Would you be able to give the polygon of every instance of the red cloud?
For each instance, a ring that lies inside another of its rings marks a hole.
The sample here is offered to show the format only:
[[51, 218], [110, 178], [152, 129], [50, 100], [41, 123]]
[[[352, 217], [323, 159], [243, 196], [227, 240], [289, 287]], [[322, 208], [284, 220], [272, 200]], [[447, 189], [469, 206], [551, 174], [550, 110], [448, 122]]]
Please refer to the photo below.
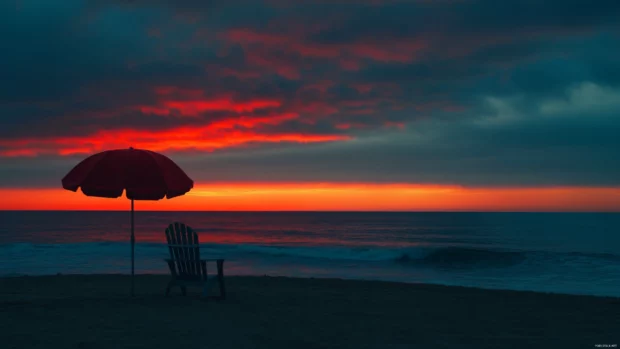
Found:
[[300, 71], [300, 67], [293, 61], [276, 56], [271, 51], [261, 48], [247, 51], [245, 56], [246, 62], [250, 67], [257, 67], [265, 69], [267, 73], [272, 72], [291, 80], [298, 80], [301, 76]]
[[238, 118], [220, 121], [208, 125], [197, 127], [184, 126], [160, 131], [150, 131], [126, 129], [121, 129], [113, 131], [100, 131], [88, 136], [72, 137], [39, 138], [10, 140], [0, 140], [0, 147], [9, 149], [0, 152], [0, 156], [32, 156], [40, 154], [52, 154], [67, 155], [79, 153], [90, 153], [108, 149], [125, 148], [130, 146], [149, 149], [154, 151], [181, 150], [196, 150], [209, 151], [256, 142], [266, 143], [283, 142], [308, 143], [338, 141], [348, 140], [352, 137], [344, 135], [297, 133], [292, 132], [272, 133], [261, 133], [252, 129], [262, 124], [275, 124], [295, 118], [296, 114], [285, 114], [280, 116], [267, 118]]
[[[0, 140], [0, 156], [34, 156], [38, 154], [53, 154], [66, 155], [80, 153], [90, 153], [107, 149], [134, 146], [160, 151], [171, 150], [201, 150], [208, 151], [258, 142], [266, 143], [281, 142], [291, 142], [304, 143], [338, 141], [350, 139], [347, 135], [319, 134], [308, 132], [268, 132], [264, 127], [277, 125], [299, 118], [301, 110], [297, 111], [288, 106], [292, 111], [278, 111], [284, 105], [280, 99], [274, 98], [235, 100], [230, 93], [209, 99], [205, 98], [202, 90], [181, 88], [174, 86], [159, 86], [152, 89], [158, 100], [155, 104], [130, 107], [123, 107], [115, 111], [88, 113], [92, 117], [117, 117], [128, 110], [138, 110], [143, 113], [158, 116], [168, 116], [175, 113], [185, 116], [197, 116], [201, 113], [212, 111], [230, 112], [232, 116], [196, 126], [180, 126], [158, 131], [129, 129], [103, 130], [86, 136], [10, 139]], [[258, 110], [272, 109], [268, 115], [254, 115]]]
[[348, 70], [359, 70], [365, 59], [388, 63], [407, 63], [415, 60], [419, 52], [426, 48], [426, 44], [423, 40], [406, 38], [402, 39], [392, 39], [388, 41], [369, 40], [338, 44], [326, 44], [311, 42], [300, 37], [299, 33], [291, 34], [279, 34], [259, 32], [248, 29], [238, 28], [225, 33], [219, 36], [228, 42], [243, 46], [249, 63], [273, 69], [277, 73], [288, 78], [295, 79], [299, 78], [299, 67], [286, 60], [278, 59], [266, 53], [276, 51], [286, 52], [295, 56], [323, 59], [336, 59], [342, 68]]
[[172, 86], [159, 86], [153, 89], [159, 100], [155, 105], [143, 105], [132, 108], [139, 110], [145, 114], [154, 114], [160, 116], [165, 116], [172, 115], [176, 112], [185, 116], [197, 116], [202, 113], [212, 111], [229, 111], [239, 113], [253, 112], [260, 109], [273, 108], [277, 108], [281, 106], [282, 102], [276, 99], [253, 99], [245, 101], [236, 101], [230, 95], [226, 96], [211, 98], [205, 98], [202, 90], [194, 89], [184, 89]]
[[203, 112], [210, 111], [224, 111], [228, 110], [238, 112], [236, 113], [249, 112], [259, 109], [274, 107], [279, 107], [281, 102], [273, 100], [254, 100], [246, 102], [235, 102], [229, 99], [217, 99], [215, 100], [203, 100], [181, 101], [164, 101], [163, 106], [169, 110], [177, 110], [186, 115], [196, 115]]
[[162, 96], [177, 95], [183, 96], [189, 98], [201, 98], [204, 94], [203, 90], [197, 89], [187, 89], [181, 88], [174, 86], [158, 86], [154, 88], [154, 92], [158, 95]]
[[309, 90], [317, 90], [324, 94], [326, 93], [328, 89], [336, 84], [334, 81], [325, 80], [321, 80], [316, 82], [307, 84], [302, 87], [301, 89], [302, 91]]
[[232, 118], [219, 121], [213, 123], [209, 125], [211, 129], [231, 129], [240, 126], [246, 128], [254, 128], [260, 125], [277, 125], [283, 122], [291, 120], [298, 118], [299, 115], [295, 113], [287, 113], [281, 115], [262, 117], [251, 117], [243, 116], [236, 118]]

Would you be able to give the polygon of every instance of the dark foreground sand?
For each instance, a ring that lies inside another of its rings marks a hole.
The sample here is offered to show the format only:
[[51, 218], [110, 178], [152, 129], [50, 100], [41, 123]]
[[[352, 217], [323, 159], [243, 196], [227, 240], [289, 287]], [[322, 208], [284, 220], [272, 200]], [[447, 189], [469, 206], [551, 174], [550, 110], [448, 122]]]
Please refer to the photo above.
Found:
[[620, 344], [620, 298], [606, 298], [542, 294], [529, 292], [493, 291], [469, 288], [377, 282], [263, 277], [227, 277], [226, 284], [228, 293], [225, 301], [210, 300], [206, 302], [199, 297], [200, 290], [189, 290], [188, 297], [181, 296], [178, 288], [170, 298], [163, 297], [167, 276], [137, 276], [137, 297], [128, 297], [129, 277], [113, 275], [5, 278], [0, 280], [0, 348], [277, 348], [586, 348], [595, 348], [595, 344]]

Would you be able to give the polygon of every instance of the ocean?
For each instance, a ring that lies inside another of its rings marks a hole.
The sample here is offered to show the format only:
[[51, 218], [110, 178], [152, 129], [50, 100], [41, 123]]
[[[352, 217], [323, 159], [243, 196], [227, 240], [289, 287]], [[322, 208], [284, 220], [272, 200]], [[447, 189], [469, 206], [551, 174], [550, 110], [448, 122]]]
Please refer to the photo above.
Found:
[[[225, 275], [256, 275], [360, 279], [468, 286], [495, 289], [507, 289], [620, 297], [620, 213], [426, 213], [344, 212], [149, 212], [137, 211], [135, 215], [136, 255], [136, 273], [168, 274], [167, 266], [163, 259], [169, 257], [164, 232], [169, 223], [176, 221], [184, 222], [199, 233], [202, 258], [225, 258]], [[130, 273], [130, 213], [97, 211], [0, 211], [0, 276], [67, 274]]]

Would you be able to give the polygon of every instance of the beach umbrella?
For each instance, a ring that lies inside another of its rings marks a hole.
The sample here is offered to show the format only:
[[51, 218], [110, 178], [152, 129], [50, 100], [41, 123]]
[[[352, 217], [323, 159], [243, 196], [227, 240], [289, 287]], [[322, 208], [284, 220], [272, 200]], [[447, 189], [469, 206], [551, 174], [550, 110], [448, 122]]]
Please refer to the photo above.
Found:
[[130, 148], [124, 149], [110, 150], [95, 154], [87, 158], [75, 166], [62, 180], [62, 185], [64, 189], [76, 192], [79, 187], [86, 196], [113, 198], [121, 197], [124, 190], [127, 198], [131, 200], [131, 272], [132, 278], [131, 295], [134, 296], [134, 200], [158, 200], [165, 197], [169, 199], [187, 193], [193, 186], [193, 181], [186, 175], [182, 169], [166, 156], [147, 150]]

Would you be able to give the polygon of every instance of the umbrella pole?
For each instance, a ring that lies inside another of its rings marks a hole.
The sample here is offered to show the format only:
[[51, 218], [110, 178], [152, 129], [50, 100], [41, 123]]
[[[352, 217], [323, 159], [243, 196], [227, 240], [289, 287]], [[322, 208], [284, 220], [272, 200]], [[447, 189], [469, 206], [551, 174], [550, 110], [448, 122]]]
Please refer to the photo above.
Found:
[[135, 242], [134, 233], [134, 201], [135, 200], [131, 199], [131, 296], [134, 296], [134, 246]]

